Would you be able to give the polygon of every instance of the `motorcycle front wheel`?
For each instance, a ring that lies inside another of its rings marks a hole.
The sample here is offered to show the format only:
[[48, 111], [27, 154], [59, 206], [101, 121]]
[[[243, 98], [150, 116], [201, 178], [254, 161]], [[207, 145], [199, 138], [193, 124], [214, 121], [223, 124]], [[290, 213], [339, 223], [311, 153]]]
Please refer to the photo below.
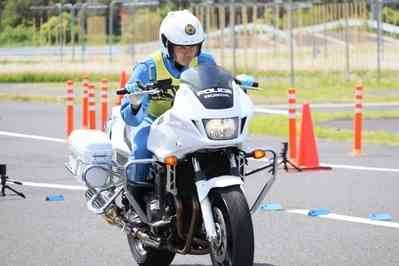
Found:
[[133, 236], [127, 235], [128, 241], [131, 252], [135, 260], [139, 266], [169, 266], [176, 254], [167, 250], [160, 250], [152, 248], [146, 247], [143, 245], [142, 241], [132, 237]]
[[211, 243], [211, 259], [214, 266], [253, 266], [254, 248], [254, 243], [253, 226], [248, 204], [242, 191], [239, 186], [235, 186], [231, 187], [214, 189], [211, 193], [210, 197], [213, 213], [217, 235], [217, 241], [212, 245]]

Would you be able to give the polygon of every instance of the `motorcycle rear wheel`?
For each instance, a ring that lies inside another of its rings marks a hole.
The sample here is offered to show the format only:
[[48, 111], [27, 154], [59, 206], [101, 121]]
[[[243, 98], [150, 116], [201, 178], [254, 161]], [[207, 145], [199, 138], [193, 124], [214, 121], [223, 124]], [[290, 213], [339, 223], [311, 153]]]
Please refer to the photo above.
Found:
[[139, 266], [169, 266], [176, 254], [167, 250], [160, 250], [143, 246], [142, 241], [127, 235], [129, 245], [132, 255]]
[[214, 266], [253, 266], [254, 248], [254, 240], [252, 220], [247, 202], [239, 186], [233, 186], [235, 187], [219, 188], [211, 192], [210, 197], [215, 223], [217, 235], [216, 245], [211, 247], [211, 259]]

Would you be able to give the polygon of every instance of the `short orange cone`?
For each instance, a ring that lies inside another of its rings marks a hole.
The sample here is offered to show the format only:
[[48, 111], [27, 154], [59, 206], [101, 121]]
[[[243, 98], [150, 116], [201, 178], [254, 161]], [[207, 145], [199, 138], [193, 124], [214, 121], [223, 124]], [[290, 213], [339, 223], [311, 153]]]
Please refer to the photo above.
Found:
[[303, 105], [302, 110], [301, 128], [300, 137], [299, 149], [298, 160], [298, 166], [303, 170], [311, 170], [332, 169], [329, 167], [323, 167], [319, 165], [319, 159], [316, 141], [313, 128], [313, 124], [309, 105], [306, 101]]

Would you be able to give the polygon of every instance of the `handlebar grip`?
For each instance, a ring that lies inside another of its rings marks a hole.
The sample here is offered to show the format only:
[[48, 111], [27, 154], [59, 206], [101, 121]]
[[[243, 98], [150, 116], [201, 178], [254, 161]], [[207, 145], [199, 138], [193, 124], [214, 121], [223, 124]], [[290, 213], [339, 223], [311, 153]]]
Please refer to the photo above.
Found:
[[116, 93], [118, 95], [124, 95], [128, 93], [128, 90], [126, 89], [119, 89], [121, 90], [117, 90]]

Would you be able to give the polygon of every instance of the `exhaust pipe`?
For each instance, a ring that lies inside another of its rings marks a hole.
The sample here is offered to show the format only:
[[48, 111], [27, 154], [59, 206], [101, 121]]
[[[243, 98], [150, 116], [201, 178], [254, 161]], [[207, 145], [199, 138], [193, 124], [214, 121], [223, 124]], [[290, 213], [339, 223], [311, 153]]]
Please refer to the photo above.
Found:
[[155, 248], [159, 248], [161, 244], [159, 240], [152, 239], [149, 235], [143, 232], [137, 228], [131, 228], [130, 233], [132, 236], [142, 241], [144, 245], [151, 246], [149, 247]]
[[149, 247], [155, 248], [159, 248], [161, 245], [161, 240], [159, 239], [154, 239], [152, 238], [147, 234], [136, 227], [129, 226], [129, 225], [122, 221], [118, 222], [120, 223], [114, 224], [116, 225], [124, 232], [133, 236], [133, 237], [138, 239], [142, 241], [144, 245], [151, 246]]

